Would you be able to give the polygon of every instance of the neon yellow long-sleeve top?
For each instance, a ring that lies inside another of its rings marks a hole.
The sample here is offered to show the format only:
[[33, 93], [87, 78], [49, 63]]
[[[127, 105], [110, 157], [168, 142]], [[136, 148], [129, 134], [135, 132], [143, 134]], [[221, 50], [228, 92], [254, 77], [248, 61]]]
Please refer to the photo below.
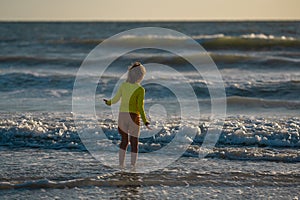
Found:
[[124, 112], [135, 113], [140, 115], [144, 123], [144, 125], [147, 121], [144, 109], [144, 103], [145, 89], [140, 85], [136, 83], [123, 82], [115, 95], [111, 100], [107, 101], [108, 106], [109, 105], [117, 103], [120, 99], [121, 97], [121, 102], [119, 110], [120, 112]]

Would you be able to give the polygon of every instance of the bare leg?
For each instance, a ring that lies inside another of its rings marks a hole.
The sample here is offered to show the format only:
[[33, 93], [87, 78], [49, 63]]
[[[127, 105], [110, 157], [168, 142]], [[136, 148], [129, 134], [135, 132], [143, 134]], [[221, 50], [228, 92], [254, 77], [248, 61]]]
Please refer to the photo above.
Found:
[[122, 138], [121, 139], [119, 154], [119, 164], [120, 168], [124, 168], [125, 166], [125, 162], [126, 152], [128, 144], [128, 134], [127, 134], [119, 128], [118, 127], [119, 133], [120, 133]]
[[131, 152], [131, 167], [135, 167], [136, 166], [137, 156], [138, 158], [138, 153]]
[[122, 170], [125, 166], [125, 160], [126, 154], [126, 150], [124, 150], [120, 148], [119, 153], [119, 166]]
[[131, 152], [131, 166], [133, 167], [137, 166], [136, 165], [138, 154], [138, 138], [133, 136], [130, 136]]

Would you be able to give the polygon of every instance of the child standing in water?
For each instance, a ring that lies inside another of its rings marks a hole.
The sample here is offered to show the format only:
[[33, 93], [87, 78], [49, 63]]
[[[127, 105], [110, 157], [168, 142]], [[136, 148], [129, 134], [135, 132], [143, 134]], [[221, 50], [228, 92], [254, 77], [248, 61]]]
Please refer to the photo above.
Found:
[[148, 120], [147, 120], [144, 109], [144, 102], [145, 90], [140, 84], [144, 77], [146, 72], [145, 68], [140, 62], [136, 62], [129, 67], [127, 80], [121, 84], [115, 96], [111, 100], [103, 99], [106, 105], [116, 104], [121, 98], [121, 103], [119, 111], [118, 126], [118, 130], [121, 136], [121, 140], [119, 154], [119, 164], [122, 169], [125, 165], [125, 156], [129, 141], [131, 145], [131, 167], [135, 167], [137, 159], [138, 151], [138, 140], [140, 133], [140, 117], [148, 129], [150, 129]]

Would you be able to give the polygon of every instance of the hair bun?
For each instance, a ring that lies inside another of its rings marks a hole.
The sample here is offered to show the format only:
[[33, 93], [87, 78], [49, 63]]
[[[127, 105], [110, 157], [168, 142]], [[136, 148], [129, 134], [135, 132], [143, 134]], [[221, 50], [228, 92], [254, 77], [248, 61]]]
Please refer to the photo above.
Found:
[[129, 69], [130, 70], [138, 66], [139, 66], [143, 65], [139, 62], [134, 62], [136, 63], [133, 63]]

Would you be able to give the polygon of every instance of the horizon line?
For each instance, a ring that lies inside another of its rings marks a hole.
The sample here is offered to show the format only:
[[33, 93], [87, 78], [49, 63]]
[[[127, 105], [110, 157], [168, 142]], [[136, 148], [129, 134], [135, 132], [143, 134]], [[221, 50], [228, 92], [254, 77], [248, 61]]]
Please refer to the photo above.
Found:
[[125, 20], [120, 19], [116, 20], [112, 20], [108, 19], [108, 20], [88, 19], [75, 19], [77, 20], [69, 19], [58, 19], [54, 20], [38, 19], [25, 19], [27, 20], [19, 19], [0, 19], [0, 22], [291, 22], [300, 21], [300, 19], [190, 19], [184, 20], [186, 19], [169, 19], [165, 20], [161, 19], [155, 20], [150, 19], [148, 20], [133, 20], [129, 19]]

